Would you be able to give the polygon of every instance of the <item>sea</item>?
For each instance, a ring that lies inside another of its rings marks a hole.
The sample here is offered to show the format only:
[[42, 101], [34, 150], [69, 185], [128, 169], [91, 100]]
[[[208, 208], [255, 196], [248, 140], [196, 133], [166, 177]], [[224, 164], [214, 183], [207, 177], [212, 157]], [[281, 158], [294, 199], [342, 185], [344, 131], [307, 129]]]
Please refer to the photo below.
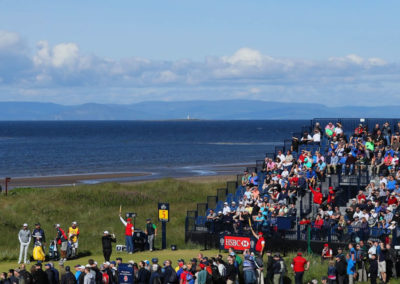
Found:
[[150, 178], [212, 175], [225, 173], [221, 169], [251, 164], [265, 157], [265, 153], [273, 151], [275, 146], [283, 144], [284, 139], [290, 139], [292, 133], [301, 131], [301, 127], [310, 122], [302, 120], [275, 120], [217, 121], [184, 120], [180, 121], [6, 121], [0, 122], [0, 177], [35, 177], [105, 173], [149, 173]]

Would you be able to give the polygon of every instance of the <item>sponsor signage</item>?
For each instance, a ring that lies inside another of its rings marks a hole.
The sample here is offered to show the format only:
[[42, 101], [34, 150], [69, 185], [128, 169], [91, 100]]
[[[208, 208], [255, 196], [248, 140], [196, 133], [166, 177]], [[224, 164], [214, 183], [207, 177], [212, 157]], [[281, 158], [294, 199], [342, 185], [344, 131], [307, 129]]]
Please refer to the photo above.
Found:
[[223, 239], [224, 241], [224, 249], [228, 250], [229, 248], [233, 248], [234, 250], [238, 250], [242, 251], [246, 249], [250, 249], [251, 247], [251, 241], [250, 237], [246, 237], [232, 236], [225, 235]]

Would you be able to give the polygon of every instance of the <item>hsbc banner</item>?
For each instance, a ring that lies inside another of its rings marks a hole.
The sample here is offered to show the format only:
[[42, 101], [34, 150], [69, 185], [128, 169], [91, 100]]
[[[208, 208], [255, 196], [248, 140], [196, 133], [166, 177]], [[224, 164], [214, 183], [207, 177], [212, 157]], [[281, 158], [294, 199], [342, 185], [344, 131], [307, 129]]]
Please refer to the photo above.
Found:
[[220, 249], [222, 249], [229, 250], [227, 249], [232, 248], [235, 250], [244, 251], [242, 250], [254, 248], [255, 242], [249, 237], [245, 237], [228, 235], [224, 235], [220, 237]]

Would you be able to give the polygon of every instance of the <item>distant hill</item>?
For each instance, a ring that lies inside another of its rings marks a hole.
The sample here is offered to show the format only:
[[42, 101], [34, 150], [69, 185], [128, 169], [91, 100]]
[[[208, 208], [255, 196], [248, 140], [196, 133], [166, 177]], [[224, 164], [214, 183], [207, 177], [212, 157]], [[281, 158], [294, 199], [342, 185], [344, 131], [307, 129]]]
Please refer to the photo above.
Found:
[[226, 100], [222, 101], [198, 101], [164, 102], [159, 101], [147, 102], [126, 105], [89, 103], [80, 105], [67, 106], [50, 103], [24, 102], [0, 102], [0, 120], [162, 120], [185, 119], [189, 114], [192, 119], [222, 120], [276, 119], [310, 119], [316, 117], [377, 117], [392, 118], [399, 117], [400, 106], [387, 106], [371, 107], [355, 106], [329, 107], [320, 104], [288, 103], [245, 100]]

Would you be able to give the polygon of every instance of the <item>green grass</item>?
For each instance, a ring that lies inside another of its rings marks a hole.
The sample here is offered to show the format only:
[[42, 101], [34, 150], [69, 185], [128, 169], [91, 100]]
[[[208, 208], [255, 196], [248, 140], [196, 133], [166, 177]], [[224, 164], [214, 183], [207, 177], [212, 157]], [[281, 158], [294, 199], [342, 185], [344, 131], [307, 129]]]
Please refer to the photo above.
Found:
[[[17, 235], [23, 223], [28, 223], [32, 231], [34, 222], [40, 222], [45, 231], [47, 240], [54, 239], [56, 232], [53, 225], [59, 222], [63, 229], [67, 230], [72, 221], [77, 221], [81, 232], [79, 243], [80, 250], [95, 255], [101, 254], [101, 239], [103, 230], [107, 230], [116, 234], [117, 238], [117, 243], [124, 244], [124, 228], [119, 219], [119, 209], [122, 204], [122, 212], [137, 212], [136, 228], [144, 228], [146, 218], [152, 218], [153, 222], [158, 226], [159, 234], [156, 240], [156, 247], [160, 247], [161, 226], [157, 220], [157, 205], [159, 201], [170, 203], [170, 221], [167, 225], [167, 244], [177, 244], [180, 248], [184, 247], [184, 225], [187, 210], [195, 210], [197, 202], [205, 202], [208, 195], [216, 195], [216, 188], [227, 185], [221, 182], [199, 183], [193, 183], [171, 179], [164, 179], [152, 182], [130, 185], [112, 183], [97, 185], [82, 185], [73, 187], [51, 188], [41, 189], [37, 188], [15, 189], [8, 196], [0, 195], [0, 225], [1, 229], [0, 240], [0, 261], [16, 260], [18, 256], [19, 246]], [[193, 245], [188, 245], [187, 248], [193, 248]]]
[[[167, 226], [167, 244], [178, 244], [178, 251], [169, 250], [161, 251], [136, 253], [132, 255], [114, 252], [112, 258], [122, 256], [125, 261], [131, 260], [138, 261], [157, 257], [162, 261], [170, 258], [175, 263], [180, 258], [187, 260], [198, 255], [200, 247], [184, 243], [184, 225], [187, 210], [195, 210], [198, 202], [205, 202], [207, 195], [216, 195], [216, 188], [225, 187], [225, 182], [194, 183], [170, 179], [165, 179], [152, 182], [130, 185], [123, 185], [116, 183], [112, 183], [97, 185], [83, 185], [72, 187], [37, 189], [13, 189], [8, 196], [0, 195], [0, 271], [6, 271], [17, 266], [16, 262], [19, 250], [17, 235], [23, 223], [27, 222], [32, 230], [34, 222], [40, 222], [48, 240], [54, 239], [55, 235], [54, 223], [59, 223], [66, 231], [72, 221], [77, 221], [81, 231], [81, 236], [79, 241], [80, 251], [84, 251], [87, 255], [76, 260], [68, 261], [66, 265], [86, 264], [88, 259], [92, 258], [100, 263], [104, 260], [101, 251], [101, 237], [104, 229], [117, 234], [117, 243], [124, 244], [124, 228], [119, 219], [119, 208], [122, 204], [122, 212], [137, 212], [136, 227], [144, 229], [145, 219], [151, 217], [157, 225], [157, 202], [161, 201], [170, 203], [170, 222]], [[319, 256], [304, 255], [311, 262], [310, 271], [306, 272], [304, 278], [305, 282], [314, 279], [320, 280], [327, 272], [327, 263], [321, 265]], [[293, 281], [294, 277], [290, 265], [295, 253], [286, 256], [285, 260], [289, 271], [288, 275]], [[217, 249], [204, 252], [209, 257], [214, 256], [218, 253]], [[160, 247], [161, 240], [159, 236], [156, 240], [156, 247]], [[32, 243], [28, 251], [32, 252]]]

